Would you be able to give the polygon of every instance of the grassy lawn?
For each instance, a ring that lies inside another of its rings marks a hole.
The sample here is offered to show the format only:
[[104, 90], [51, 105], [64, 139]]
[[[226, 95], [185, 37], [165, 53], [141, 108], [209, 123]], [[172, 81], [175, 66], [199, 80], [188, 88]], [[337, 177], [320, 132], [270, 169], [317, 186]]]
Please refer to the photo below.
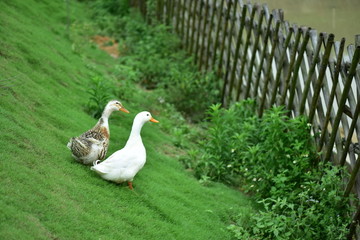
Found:
[[[0, 239], [230, 239], [232, 234], [225, 229], [231, 223], [233, 215], [243, 214], [246, 218], [252, 211], [251, 202], [241, 193], [219, 183], [207, 187], [203, 186], [185, 169], [176, 157], [183, 152], [174, 146], [174, 137], [164, 131], [164, 126], [170, 127], [176, 124], [177, 118], [163, 113], [156, 96], [135, 86], [131, 88], [133, 98], [126, 100], [119, 98], [131, 114], [124, 114], [119, 112], [113, 113], [110, 119], [111, 140], [108, 155], [123, 147], [128, 137], [134, 116], [140, 111], [147, 110], [161, 123], [157, 124], [147, 123], [142, 130], [143, 139], [148, 155], [146, 165], [134, 179], [134, 191], [130, 191], [125, 185], [117, 185], [103, 180], [87, 167], [77, 163], [72, 159], [66, 144], [70, 137], [76, 136], [93, 126], [97, 122], [84, 110], [89, 98], [88, 90], [91, 77], [100, 74], [107, 78], [108, 74], [114, 71], [115, 60], [95, 47], [84, 47], [81, 54], [74, 50], [74, 44], [67, 36], [66, 28], [67, 18], [65, 1], [15, 1], [0, 1], [1, 38], [0, 43], [0, 122], [1, 129], [0, 140], [0, 176], [1, 180], [0, 195]], [[91, 21], [86, 14], [86, 7], [72, 0], [69, 11], [73, 21]]]

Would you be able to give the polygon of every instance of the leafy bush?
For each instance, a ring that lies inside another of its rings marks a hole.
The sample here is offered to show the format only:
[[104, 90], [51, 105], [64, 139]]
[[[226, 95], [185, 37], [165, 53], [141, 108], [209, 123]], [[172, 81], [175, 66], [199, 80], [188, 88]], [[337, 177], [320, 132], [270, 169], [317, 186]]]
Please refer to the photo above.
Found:
[[172, 34], [169, 27], [161, 24], [153, 26], [147, 25], [137, 11], [130, 15], [134, 17], [129, 20], [130, 16], [126, 21], [125, 31], [126, 37], [125, 42], [128, 47], [128, 55], [123, 60], [127, 65], [134, 66], [141, 74], [140, 83], [150, 89], [156, 88], [159, 84], [163, 86], [164, 79], [169, 78], [170, 76], [170, 70], [176, 67], [182, 59], [179, 53], [180, 49], [180, 41], [176, 35]]
[[324, 173], [318, 170], [309, 172], [304, 174], [304, 181], [299, 188], [294, 188], [290, 191], [279, 186], [278, 194], [259, 201], [263, 206], [264, 209], [257, 214], [252, 216], [246, 224], [241, 223], [241, 225], [235, 224], [230, 225], [229, 228], [234, 234], [237, 239], [292, 239], [297, 240], [310, 239], [327, 239], [332, 240], [339, 239], [346, 239], [348, 232], [347, 226], [351, 221], [349, 214], [351, 211], [348, 198], [344, 198], [341, 184], [341, 179], [338, 175], [340, 168], [329, 165], [323, 169]]
[[175, 105], [179, 111], [190, 117], [193, 122], [198, 122], [203, 120], [206, 109], [212, 104], [220, 101], [220, 81], [211, 73], [203, 74], [192, 68], [190, 63], [186, 62], [180, 64], [175, 68], [170, 69], [170, 76], [164, 82], [166, 85], [167, 93], [167, 100]]
[[96, 76], [91, 79], [90, 84], [90, 88], [87, 92], [89, 93], [90, 97], [87, 106], [87, 111], [95, 118], [100, 118], [104, 108], [110, 99], [112, 95], [111, 90], [111, 84], [107, 81], [101, 77], [97, 76]]
[[176, 108], [194, 121], [198, 121], [204, 117], [204, 113], [210, 104], [218, 102], [219, 98], [219, 82], [213, 74], [200, 74], [194, 65], [192, 59], [186, 56], [186, 52], [181, 49], [181, 43], [179, 38], [172, 32], [170, 27], [162, 24], [154, 25], [148, 25], [138, 12], [132, 12], [129, 16], [124, 18], [126, 23], [124, 30], [126, 37], [124, 41], [127, 47], [127, 55], [120, 59], [121, 64], [128, 66], [132, 69], [137, 72], [137, 82], [148, 89], [156, 89], [160, 88], [166, 90], [165, 101], [175, 104]]
[[344, 239], [347, 232], [346, 226], [350, 221], [349, 215], [350, 211], [349, 200], [344, 198], [339, 173], [341, 169], [328, 165], [318, 164], [317, 158], [310, 133], [310, 127], [304, 117], [289, 119], [282, 107], [274, 107], [267, 111], [261, 119], [256, 116], [254, 100], [247, 100], [233, 105], [228, 109], [222, 109], [219, 104], [212, 106], [208, 113], [209, 121], [205, 138], [197, 149], [189, 151], [189, 156], [185, 163], [187, 167], [194, 169], [195, 175], [205, 184], [210, 180], [219, 181], [236, 186], [253, 195], [258, 201], [261, 211], [257, 214], [250, 216], [247, 222], [239, 222], [235, 217], [234, 222], [229, 228], [237, 239]]
[[200, 142], [199, 151], [194, 151], [198, 154], [192, 154], [193, 159], [188, 160], [192, 163], [188, 163], [194, 170], [197, 177], [202, 178], [206, 178], [227, 183], [234, 183], [238, 177], [242, 162], [236, 156], [235, 150], [246, 150], [250, 144], [250, 136], [257, 136], [252, 134], [255, 130], [253, 123], [251, 125], [249, 121], [257, 121], [254, 117], [255, 109], [254, 110], [255, 104], [253, 101], [244, 101], [233, 105], [228, 109], [222, 109], [220, 104], [213, 105], [208, 112], [209, 118], [209, 124], [207, 132], [207, 136], [204, 140]]
[[91, 1], [90, 3], [93, 10], [93, 16], [96, 17], [109, 15], [109, 14], [117, 17], [121, 17], [127, 15], [129, 12], [130, 7], [129, 2], [128, 0], [106, 0], [108, 1], [101, 0], [97, 0], [95, 1]]
[[300, 182], [303, 175], [303, 171], [311, 168], [314, 157], [312, 143], [306, 119], [302, 118], [289, 119], [281, 107], [275, 107], [266, 112], [262, 119], [257, 118], [255, 112], [255, 103], [251, 100], [247, 100], [233, 105], [228, 109], [221, 109], [219, 105], [213, 105], [208, 113], [210, 122], [208, 130], [208, 138], [201, 143], [199, 160], [194, 167], [197, 176], [205, 175], [209, 177], [213, 180], [220, 181], [230, 184], [241, 184], [242, 189], [246, 191], [255, 193], [261, 197], [268, 197], [270, 193], [269, 188], [275, 191], [272, 187], [275, 183], [273, 177], [280, 174], [287, 178], [293, 183]]
[[127, 16], [130, 10], [129, 0], [106, 0], [108, 1], [100, 0], [94, 1], [89, 1], [89, 5], [92, 11], [92, 17], [97, 24], [99, 30], [98, 34], [102, 34], [104, 35], [111, 36], [118, 40], [124, 36], [123, 32], [119, 30], [124, 28], [124, 24], [123, 17]]

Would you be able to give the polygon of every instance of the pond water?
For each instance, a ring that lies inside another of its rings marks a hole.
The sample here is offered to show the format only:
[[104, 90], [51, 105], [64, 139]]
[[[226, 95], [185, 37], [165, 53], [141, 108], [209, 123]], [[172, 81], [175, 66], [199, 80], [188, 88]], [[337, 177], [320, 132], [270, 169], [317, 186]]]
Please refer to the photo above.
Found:
[[347, 45], [354, 42], [355, 35], [360, 33], [360, 0], [253, 0], [252, 3], [266, 3], [268, 6], [270, 11], [273, 9], [282, 9], [284, 12], [284, 19], [291, 23], [295, 23], [300, 26], [307, 26], [315, 29], [319, 32], [334, 33], [336, 42], [345, 36]]

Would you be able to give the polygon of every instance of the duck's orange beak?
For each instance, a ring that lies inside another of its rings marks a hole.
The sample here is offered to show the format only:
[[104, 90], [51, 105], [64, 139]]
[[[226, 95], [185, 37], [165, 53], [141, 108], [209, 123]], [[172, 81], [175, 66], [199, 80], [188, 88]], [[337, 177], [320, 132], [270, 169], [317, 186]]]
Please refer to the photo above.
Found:
[[127, 113], [129, 113], [129, 111], [123, 107], [119, 108], [120, 111]]
[[150, 121], [156, 123], [160, 122], [159, 121], [155, 119], [152, 117], [151, 117]]

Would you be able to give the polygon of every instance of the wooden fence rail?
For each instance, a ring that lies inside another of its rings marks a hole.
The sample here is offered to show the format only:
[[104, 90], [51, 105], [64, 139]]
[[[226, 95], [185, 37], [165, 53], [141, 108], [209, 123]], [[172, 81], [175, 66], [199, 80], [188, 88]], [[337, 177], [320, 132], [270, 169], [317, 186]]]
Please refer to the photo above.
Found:
[[[312, 132], [316, 139], [317, 148], [324, 161], [330, 161], [335, 164], [346, 165], [351, 175], [344, 194], [348, 195], [352, 190], [360, 198], [359, 152], [360, 122], [358, 118], [360, 107], [360, 67], [359, 63], [360, 55], [360, 35], [355, 35], [355, 42], [350, 44], [345, 49], [345, 38], [335, 42], [335, 35], [317, 31], [308, 27], [291, 24], [283, 19], [283, 13], [281, 9], [277, 9], [270, 12], [266, 5], [254, 5], [238, 0], [158, 0], [156, 16], [160, 22], [174, 26], [175, 31], [183, 40], [184, 47], [193, 55], [200, 71], [214, 71], [223, 80], [222, 99], [223, 106], [227, 106], [233, 102], [248, 98], [254, 98], [258, 104], [258, 113], [260, 117], [265, 110], [273, 105], [284, 105], [289, 111], [290, 116], [306, 115], [312, 125]], [[350, 228], [353, 235], [356, 226], [360, 219], [360, 208], [358, 208]], [[145, 0], [136, 0], [136, 4], [146, 13]]]

